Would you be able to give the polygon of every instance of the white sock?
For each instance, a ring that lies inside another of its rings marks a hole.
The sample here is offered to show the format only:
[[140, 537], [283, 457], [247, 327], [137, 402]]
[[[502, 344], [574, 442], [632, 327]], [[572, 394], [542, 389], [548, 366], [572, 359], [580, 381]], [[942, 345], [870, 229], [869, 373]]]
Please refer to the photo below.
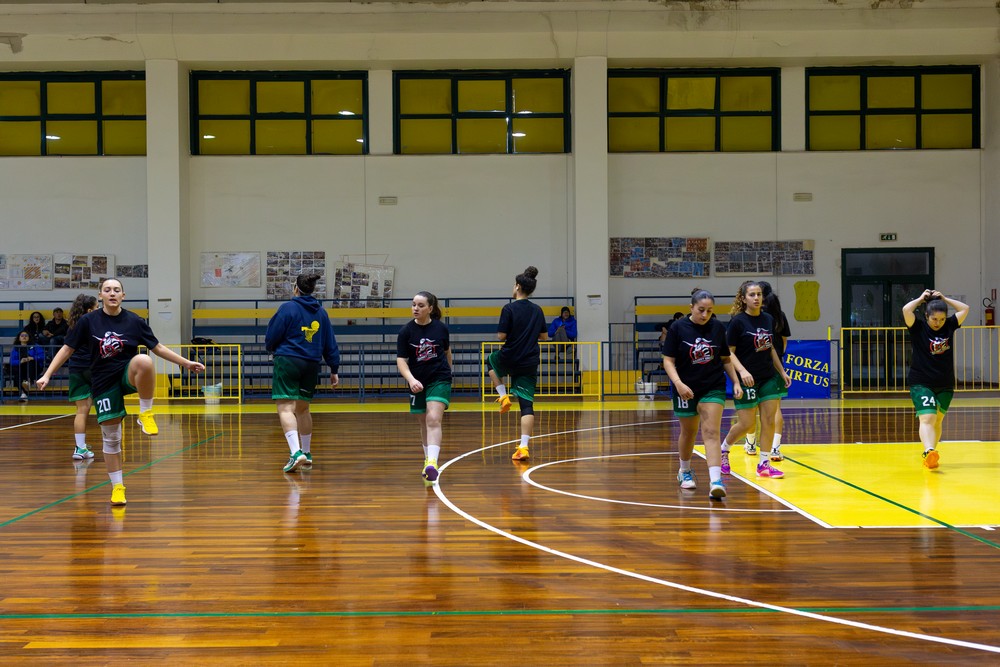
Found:
[[748, 445], [754, 445], [756, 441], [756, 432], [748, 432], [745, 437], [745, 440]]
[[139, 400], [140, 412], [145, 412], [152, 409], [153, 405], [153, 398], [145, 399], [140, 398]]
[[504, 384], [500, 383], [502, 384], [497, 385], [495, 389], [496, 391], [501, 397], [507, 394], [507, 390]]
[[729, 452], [731, 448], [731, 446], [726, 439], [721, 444], [721, 451], [724, 452]]
[[528, 448], [528, 444], [530, 437], [531, 436], [525, 435], [521, 435], [520, 447], [524, 448]]
[[108, 474], [112, 484], [115, 485], [123, 484], [123, 472], [120, 470], [113, 472], [109, 472]]
[[717, 481], [721, 479], [721, 466], [709, 466], [709, 476], [711, 481]]
[[682, 471], [686, 471], [691, 469], [691, 460], [689, 459], [687, 460], [680, 460], [680, 470]]
[[294, 454], [301, 449], [299, 442], [299, 435], [297, 430], [293, 430], [287, 432], [284, 434], [291, 453]]
[[428, 453], [428, 446], [422, 442], [421, 446], [426, 460]]
[[438, 445], [427, 445], [426, 450], [425, 459], [431, 460], [436, 462], [439, 456], [441, 447]]
[[758, 451], [760, 463], [769, 463], [769, 453], [762, 447]]
[[305, 453], [310, 453], [310, 449], [311, 441], [312, 434], [311, 433], [307, 435], [301, 434], [299, 435], [300, 445], [301, 450]]
[[75, 433], [74, 435], [76, 443], [76, 447], [81, 449], [86, 447], [86, 433]]
[[776, 449], [780, 448], [782, 435], [777, 433], [773, 435], [772, 449]]

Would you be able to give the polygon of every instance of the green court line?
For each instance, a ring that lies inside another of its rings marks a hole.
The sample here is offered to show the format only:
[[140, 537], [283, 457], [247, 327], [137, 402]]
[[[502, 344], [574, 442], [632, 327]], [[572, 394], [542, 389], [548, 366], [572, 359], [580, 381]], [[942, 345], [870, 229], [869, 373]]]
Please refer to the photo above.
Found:
[[789, 456], [784, 456], [785, 460], [792, 462], [804, 468], [873, 497], [953, 531], [994, 548], [1000, 549], [1000, 544], [982, 537], [912, 508], [869, 490], [797, 460]]
[[[691, 615], [759, 613], [776, 614], [785, 612], [767, 608], [747, 607], [741, 608], [604, 609], [470, 610], [382, 611], [290, 611], [284, 612], [270, 611], [248, 612], [198, 612], [78, 613], [0, 614], [0, 620], [54, 620], [169, 618], [223, 618], [340, 617], [344, 618], [415, 617], [450, 616], [456, 617], [481, 616], [550, 616], [595, 615]], [[795, 608], [800, 611], [816, 613], [861, 613], [865, 614], [884, 613], [999, 612], [1000, 604], [977, 606], [893, 607], [809, 607]]]
[[[0, 529], [41, 512], [86, 494], [94, 490], [110, 484], [110, 480], [106, 480], [102, 482], [77, 493], [70, 495], [37, 508], [21, 515], [0, 523]], [[155, 464], [190, 450], [221, 436], [225, 433], [217, 433], [217, 434], [147, 463], [123, 474], [123, 478], [132, 475], [145, 469]]]

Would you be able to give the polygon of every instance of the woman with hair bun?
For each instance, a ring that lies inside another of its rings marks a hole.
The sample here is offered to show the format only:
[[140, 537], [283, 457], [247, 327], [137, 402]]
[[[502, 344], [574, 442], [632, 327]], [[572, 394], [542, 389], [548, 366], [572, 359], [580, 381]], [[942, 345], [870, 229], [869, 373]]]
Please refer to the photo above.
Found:
[[413, 297], [411, 310], [414, 317], [402, 327], [397, 338], [397, 367], [410, 392], [410, 412], [416, 415], [420, 428], [424, 460], [422, 475], [426, 482], [433, 483], [438, 479], [438, 458], [441, 450], [443, 414], [450, 404], [452, 373], [452, 356], [448, 327], [441, 321], [442, 313], [436, 296], [426, 291], [420, 291]]
[[297, 277], [293, 290], [293, 299], [281, 305], [269, 322], [265, 336], [265, 349], [274, 355], [272, 398], [276, 403], [280, 424], [290, 451], [290, 458], [283, 468], [284, 473], [293, 472], [300, 468], [308, 469], [312, 468], [311, 441], [313, 429], [310, 405], [318, 381], [321, 361], [325, 360], [331, 371], [331, 386], [336, 387], [339, 383], [339, 350], [330, 320], [320, 301], [312, 296], [320, 274], [302, 274]]
[[538, 268], [530, 266], [516, 276], [512, 294], [514, 300], [503, 307], [500, 316], [498, 328], [498, 339], [503, 342], [502, 347], [489, 355], [486, 363], [491, 382], [499, 396], [497, 400], [502, 414], [508, 412], [512, 404], [507, 388], [502, 382], [503, 377], [510, 376], [510, 393], [518, 397], [521, 415], [521, 440], [512, 456], [512, 460], [519, 461], [529, 459], [528, 443], [532, 435], [534, 420], [533, 404], [540, 358], [539, 341], [548, 339], [547, 328], [544, 313], [540, 307], [529, 300], [537, 285]]
[[[69, 382], [68, 400], [75, 402], [76, 412], [74, 419], [74, 433], [75, 443], [72, 458], [81, 461], [93, 458], [94, 454], [86, 443], [86, 422], [93, 403], [91, 385], [91, 358], [89, 346], [82, 346], [75, 350], [68, 360]], [[98, 302], [95, 296], [81, 293], [75, 299], [70, 308], [67, 333], [74, 328], [84, 315], [98, 308]]]
[[709, 473], [711, 499], [720, 500], [726, 496], [726, 489], [722, 477], [720, 436], [722, 415], [726, 397], [726, 375], [733, 382], [734, 398], [742, 398], [740, 383], [730, 359], [730, 352], [726, 339], [726, 328], [713, 314], [716, 298], [706, 290], [697, 289], [692, 292], [690, 316], [675, 320], [670, 326], [661, 349], [664, 368], [673, 386], [673, 408], [681, 427], [677, 445], [680, 462], [677, 478], [681, 489], [696, 489], [696, 482], [691, 463], [695, 441], [700, 425]]

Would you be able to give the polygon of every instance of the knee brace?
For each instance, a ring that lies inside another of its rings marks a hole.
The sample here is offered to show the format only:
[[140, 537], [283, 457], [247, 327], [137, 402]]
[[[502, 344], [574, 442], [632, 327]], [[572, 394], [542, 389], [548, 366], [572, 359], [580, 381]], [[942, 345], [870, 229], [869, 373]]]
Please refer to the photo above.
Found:
[[106, 454], [121, 454], [122, 430], [121, 421], [116, 424], [112, 425], [101, 425], [103, 446], [102, 451]]
[[518, 397], [519, 406], [520, 412], [522, 416], [532, 415], [534, 414], [533, 407], [533, 401]]

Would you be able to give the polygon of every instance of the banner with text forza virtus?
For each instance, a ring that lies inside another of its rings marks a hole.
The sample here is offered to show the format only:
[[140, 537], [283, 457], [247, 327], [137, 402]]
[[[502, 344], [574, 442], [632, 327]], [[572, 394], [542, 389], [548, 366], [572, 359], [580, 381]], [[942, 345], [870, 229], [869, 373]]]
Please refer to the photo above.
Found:
[[825, 340], [788, 340], [782, 364], [793, 381], [789, 389], [789, 398], [830, 398], [830, 377], [831, 343]]

